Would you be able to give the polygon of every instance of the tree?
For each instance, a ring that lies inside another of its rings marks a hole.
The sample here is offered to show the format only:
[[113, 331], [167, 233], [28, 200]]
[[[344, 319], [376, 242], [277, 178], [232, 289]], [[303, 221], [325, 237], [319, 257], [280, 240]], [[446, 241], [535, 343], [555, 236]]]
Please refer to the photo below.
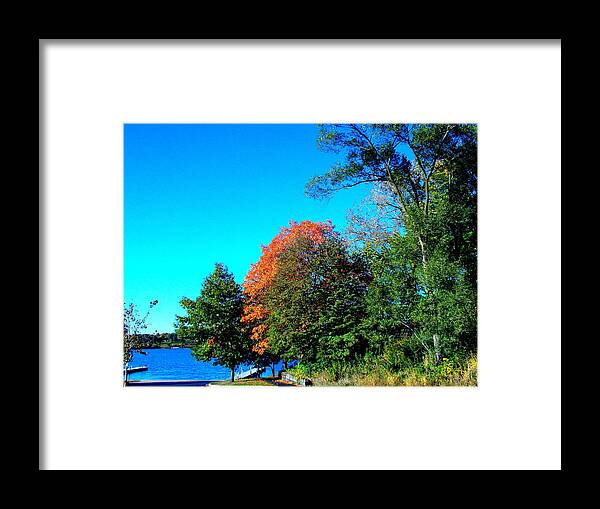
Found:
[[366, 314], [365, 297], [371, 277], [366, 261], [360, 252], [350, 253], [342, 240], [336, 237], [329, 239], [318, 247], [317, 254], [311, 264], [310, 278], [313, 284], [312, 301], [319, 311], [316, 334], [318, 339], [317, 363], [328, 367], [334, 362], [345, 362], [365, 353], [365, 344], [364, 337], [359, 327]]
[[[464, 174], [462, 180], [470, 186], [469, 190], [474, 196], [476, 188], [476, 125], [432, 124], [421, 125], [407, 124], [378, 124], [368, 125], [346, 124], [322, 125], [318, 142], [321, 149], [341, 153], [345, 160], [323, 175], [313, 177], [306, 185], [306, 194], [315, 198], [328, 197], [340, 190], [366, 183], [381, 183], [389, 195], [388, 206], [397, 210], [399, 219], [413, 230], [419, 242], [423, 263], [427, 264], [428, 253], [427, 244], [427, 220], [430, 215], [435, 184], [441, 180], [442, 175], [447, 177], [449, 189], [452, 185], [453, 173], [457, 161], [472, 158], [466, 164], [458, 165]], [[400, 147], [413, 151], [414, 159], [410, 160]]]
[[[395, 213], [397, 234], [386, 240], [387, 247], [372, 252], [371, 262], [379, 265], [370, 299], [377, 295], [383, 300], [376, 304], [373, 300], [370, 309], [378, 313], [387, 308], [386, 316], [393, 317], [427, 350], [434, 349], [438, 359], [442, 347], [449, 349], [461, 346], [474, 349], [476, 333], [475, 329], [477, 268], [476, 264], [477, 134], [475, 124], [378, 124], [372, 125], [338, 124], [322, 126], [319, 141], [320, 148], [340, 154], [341, 160], [326, 173], [315, 177], [307, 183], [306, 194], [315, 198], [326, 198], [340, 190], [363, 184], [373, 184], [379, 187], [379, 203]], [[388, 278], [391, 285], [386, 286], [383, 279], [377, 283], [377, 277]], [[401, 290], [394, 282], [409, 286]]]
[[312, 287], [310, 275], [312, 261], [317, 254], [318, 242], [306, 236], [299, 236], [289, 242], [284, 250], [277, 256], [277, 269], [269, 286], [265, 292], [264, 298], [265, 308], [270, 311], [265, 320], [266, 338], [268, 345], [269, 351], [276, 353], [285, 362], [304, 359], [311, 360], [315, 358], [318, 345], [314, 331], [315, 324], [318, 320], [318, 308], [311, 298]]
[[267, 318], [270, 312], [266, 301], [268, 291], [278, 271], [278, 258], [295, 239], [302, 238], [310, 239], [316, 243], [322, 242], [333, 231], [333, 225], [329, 222], [325, 223], [308, 221], [296, 222], [292, 220], [287, 227], [283, 227], [267, 246], [262, 245], [262, 254], [258, 262], [252, 265], [245, 278], [243, 286], [246, 302], [243, 312], [242, 322], [250, 327], [250, 334], [253, 341], [252, 350], [261, 355], [269, 350]]
[[225, 366], [231, 370], [231, 381], [233, 381], [236, 367], [248, 359], [248, 353], [251, 347], [247, 333], [241, 322], [243, 302], [242, 288], [223, 264], [216, 262], [214, 271], [204, 281], [199, 295], [194, 301], [186, 297], [181, 299], [180, 304], [186, 311], [185, 316], [177, 316], [175, 325], [177, 337], [192, 341], [192, 353], [197, 360], [213, 361], [213, 365], [220, 365]]
[[134, 303], [124, 304], [123, 335], [124, 356], [123, 360], [124, 366], [124, 383], [127, 383], [128, 374], [127, 371], [128, 365], [133, 359], [134, 351], [144, 355], [147, 353], [143, 351], [143, 340], [140, 336], [142, 331], [147, 328], [147, 321], [151, 309], [158, 304], [158, 300], [154, 300], [149, 303], [149, 308], [145, 315], [141, 316]]
[[319, 243], [310, 238], [300, 237], [291, 242], [278, 258], [278, 270], [268, 291], [266, 300], [270, 313], [267, 319], [268, 339], [272, 349], [283, 358], [299, 360], [305, 364], [318, 364], [325, 367], [336, 361], [347, 361], [364, 350], [364, 341], [357, 328], [363, 318], [365, 309], [364, 299], [369, 279], [368, 269], [362, 256], [358, 253], [350, 254], [345, 244], [339, 236], [332, 234]]

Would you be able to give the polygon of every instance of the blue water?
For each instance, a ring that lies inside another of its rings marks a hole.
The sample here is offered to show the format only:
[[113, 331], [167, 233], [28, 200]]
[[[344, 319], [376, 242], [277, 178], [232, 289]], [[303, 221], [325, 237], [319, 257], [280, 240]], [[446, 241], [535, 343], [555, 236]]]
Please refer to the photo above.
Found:
[[[212, 362], [196, 361], [189, 348], [177, 348], [175, 349], [146, 349], [146, 356], [135, 352], [133, 360], [128, 366], [133, 367], [147, 365], [149, 370], [129, 374], [127, 380], [229, 380], [231, 371], [227, 368], [222, 366], [213, 366]], [[237, 368], [236, 373], [252, 367], [247, 365]], [[262, 376], [271, 376], [271, 370], [267, 367]], [[282, 369], [282, 362], [276, 366], [276, 370]]]

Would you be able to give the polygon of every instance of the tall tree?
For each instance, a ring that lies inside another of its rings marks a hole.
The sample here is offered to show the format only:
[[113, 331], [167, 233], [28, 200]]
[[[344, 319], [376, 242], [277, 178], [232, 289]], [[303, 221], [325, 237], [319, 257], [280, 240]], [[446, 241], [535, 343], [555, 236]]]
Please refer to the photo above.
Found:
[[310, 277], [313, 284], [311, 299], [319, 311], [316, 334], [318, 338], [319, 347], [316, 360], [324, 366], [330, 366], [332, 362], [352, 360], [355, 356], [365, 354], [365, 339], [359, 326], [365, 316], [366, 308], [365, 297], [371, 277], [365, 258], [360, 252], [349, 252], [347, 245], [339, 238], [333, 237], [317, 247], [317, 254], [311, 264]]
[[[440, 181], [440, 175], [447, 176], [448, 188], [452, 188], [453, 170], [459, 165], [463, 179], [473, 196], [476, 192], [476, 131], [476, 126], [468, 124], [335, 124], [322, 126], [318, 142], [321, 149], [341, 154], [343, 161], [335, 165], [323, 175], [316, 176], [307, 183], [306, 192], [310, 197], [321, 198], [328, 197], [340, 190], [366, 183], [381, 183], [390, 196], [387, 205], [397, 210], [399, 219], [413, 230], [419, 243], [423, 264], [427, 264], [428, 254], [427, 222], [431, 213], [432, 198], [435, 192], [435, 183]], [[409, 159], [406, 154], [412, 152], [413, 160]]]
[[376, 184], [383, 193], [385, 206], [395, 213], [399, 236], [388, 243], [392, 250], [382, 256], [393, 259], [397, 269], [407, 276], [396, 278], [413, 285], [414, 295], [400, 303], [387, 291], [392, 306], [399, 304], [404, 308], [402, 319], [410, 331], [416, 320], [422, 334], [416, 334], [425, 348], [435, 348], [439, 359], [439, 344], [459, 341], [455, 330], [450, 331], [443, 325], [455, 321], [456, 313], [449, 313], [451, 309], [462, 315], [462, 341], [473, 345], [473, 320], [463, 320], [473, 316], [473, 305], [476, 300], [476, 237], [477, 147], [476, 125], [467, 124], [340, 124], [322, 126], [319, 140], [320, 148], [340, 154], [341, 160], [326, 173], [315, 177], [307, 183], [306, 193], [315, 198], [328, 197], [340, 190], [363, 184]]
[[318, 320], [318, 307], [311, 300], [311, 283], [310, 274], [312, 261], [317, 254], [318, 242], [306, 236], [299, 236], [288, 243], [285, 250], [280, 253], [277, 258], [277, 270], [264, 296], [265, 307], [270, 311], [265, 320], [266, 336], [270, 351], [274, 352], [286, 362], [293, 360], [313, 359], [316, 355], [317, 344], [314, 332], [315, 325]]
[[350, 254], [339, 236], [331, 235], [319, 244], [312, 239], [300, 237], [294, 240], [280, 256], [278, 270], [267, 296], [267, 304], [271, 312], [267, 320], [269, 341], [272, 347], [283, 358], [296, 359], [306, 364], [320, 364], [325, 367], [334, 361], [348, 360], [363, 350], [364, 342], [358, 328], [365, 311], [364, 299], [369, 278], [368, 269], [359, 253]]
[[287, 227], [282, 227], [280, 231], [267, 246], [262, 246], [262, 253], [260, 259], [252, 265], [244, 281], [244, 292], [246, 303], [243, 313], [242, 322], [250, 327], [253, 343], [252, 347], [253, 351], [261, 355], [269, 350], [267, 319], [270, 311], [266, 302], [268, 291], [278, 271], [278, 261], [279, 257], [295, 239], [302, 238], [310, 239], [316, 243], [322, 242], [334, 230], [330, 221], [326, 223], [307, 221], [296, 222], [292, 220]]
[[243, 304], [242, 288], [223, 264], [216, 262], [214, 271], [204, 280], [199, 296], [194, 300], [185, 297], [181, 299], [180, 304], [186, 311], [185, 315], [176, 317], [175, 329], [178, 337], [193, 342], [192, 353], [197, 360], [213, 361], [213, 365], [220, 365], [225, 366], [231, 370], [231, 381], [234, 381], [235, 369], [247, 359], [251, 344], [245, 328], [241, 323]]

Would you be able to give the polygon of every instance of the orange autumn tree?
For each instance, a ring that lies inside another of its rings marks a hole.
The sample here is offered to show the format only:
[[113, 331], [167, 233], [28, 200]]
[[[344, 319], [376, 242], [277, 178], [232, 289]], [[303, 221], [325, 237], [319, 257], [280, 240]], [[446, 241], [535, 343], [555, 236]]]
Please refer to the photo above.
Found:
[[262, 245], [262, 254], [258, 262], [252, 265], [244, 280], [243, 287], [246, 303], [243, 309], [242, 322], [251, 327], [251, 338], [253, 342], [252, 350], [259, 355], [263, 355], [268, 351], [267, 328], [266, 320], [269, 315], [269, 311], [265, 304], [268, 291], [277, 273], [278, 267], [278, 258], [294, 240], [303, 237], [318, 244], [322, 243], [333, 230], [332, 221], [322, 222], [315, 222], [307, 220], [298, 223], [292, 220], [287, 227], [282, 227], [280, 231], [267, 246]]

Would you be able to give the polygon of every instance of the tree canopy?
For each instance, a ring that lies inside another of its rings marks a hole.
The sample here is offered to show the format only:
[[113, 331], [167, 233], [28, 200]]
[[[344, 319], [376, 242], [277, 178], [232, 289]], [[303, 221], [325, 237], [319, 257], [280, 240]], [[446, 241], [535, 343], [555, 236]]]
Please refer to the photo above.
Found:
[[259, 260], [252, 265], [243, 283], [246, 302], [243, 312], [242, 322], [251, 327], [251, 337], [254, 342], [252, 349], [260, 355], [267, 351], [269, 345], [267, 337], [267, 326], [266, 319], [270, 313], [266, 303], [267, 293], [277, 273], [279, 257], [294, 240], [301, 237], [311, 240], [316, 243], [322, 242], [333, 231], [333, 226], [330, 222], [324, 223], [305, 221], [298, 223], [291, 220], [288, 226], [282, 227], [280, 231], [267, 246], [262, 246], [262, 254]]
[[470, 124], [344, 124], [322, 126], [319, 141], [320, 148], [339, 154], [340, 160], [328, 171], [311, 179], [306, 186], [307, 195], [318, 199], [326, 198], [339, 191], [363, 184], [377, 184], [380, 193], [379, 206], [391, 212], [397, 226], [390, 236], [376, 238], [364, 249], [373, 270], [373, 280], [368, 293], [370, 316], [366, 322], [372, 326], [371, 344], [379, 351], [391, 340], [404, 336], [409, 337], [404, 346], [413, 353], [434, 352], [437, 359], [462, 347], [474, 350], [476, 343], [477, 226], [477, 126]]

